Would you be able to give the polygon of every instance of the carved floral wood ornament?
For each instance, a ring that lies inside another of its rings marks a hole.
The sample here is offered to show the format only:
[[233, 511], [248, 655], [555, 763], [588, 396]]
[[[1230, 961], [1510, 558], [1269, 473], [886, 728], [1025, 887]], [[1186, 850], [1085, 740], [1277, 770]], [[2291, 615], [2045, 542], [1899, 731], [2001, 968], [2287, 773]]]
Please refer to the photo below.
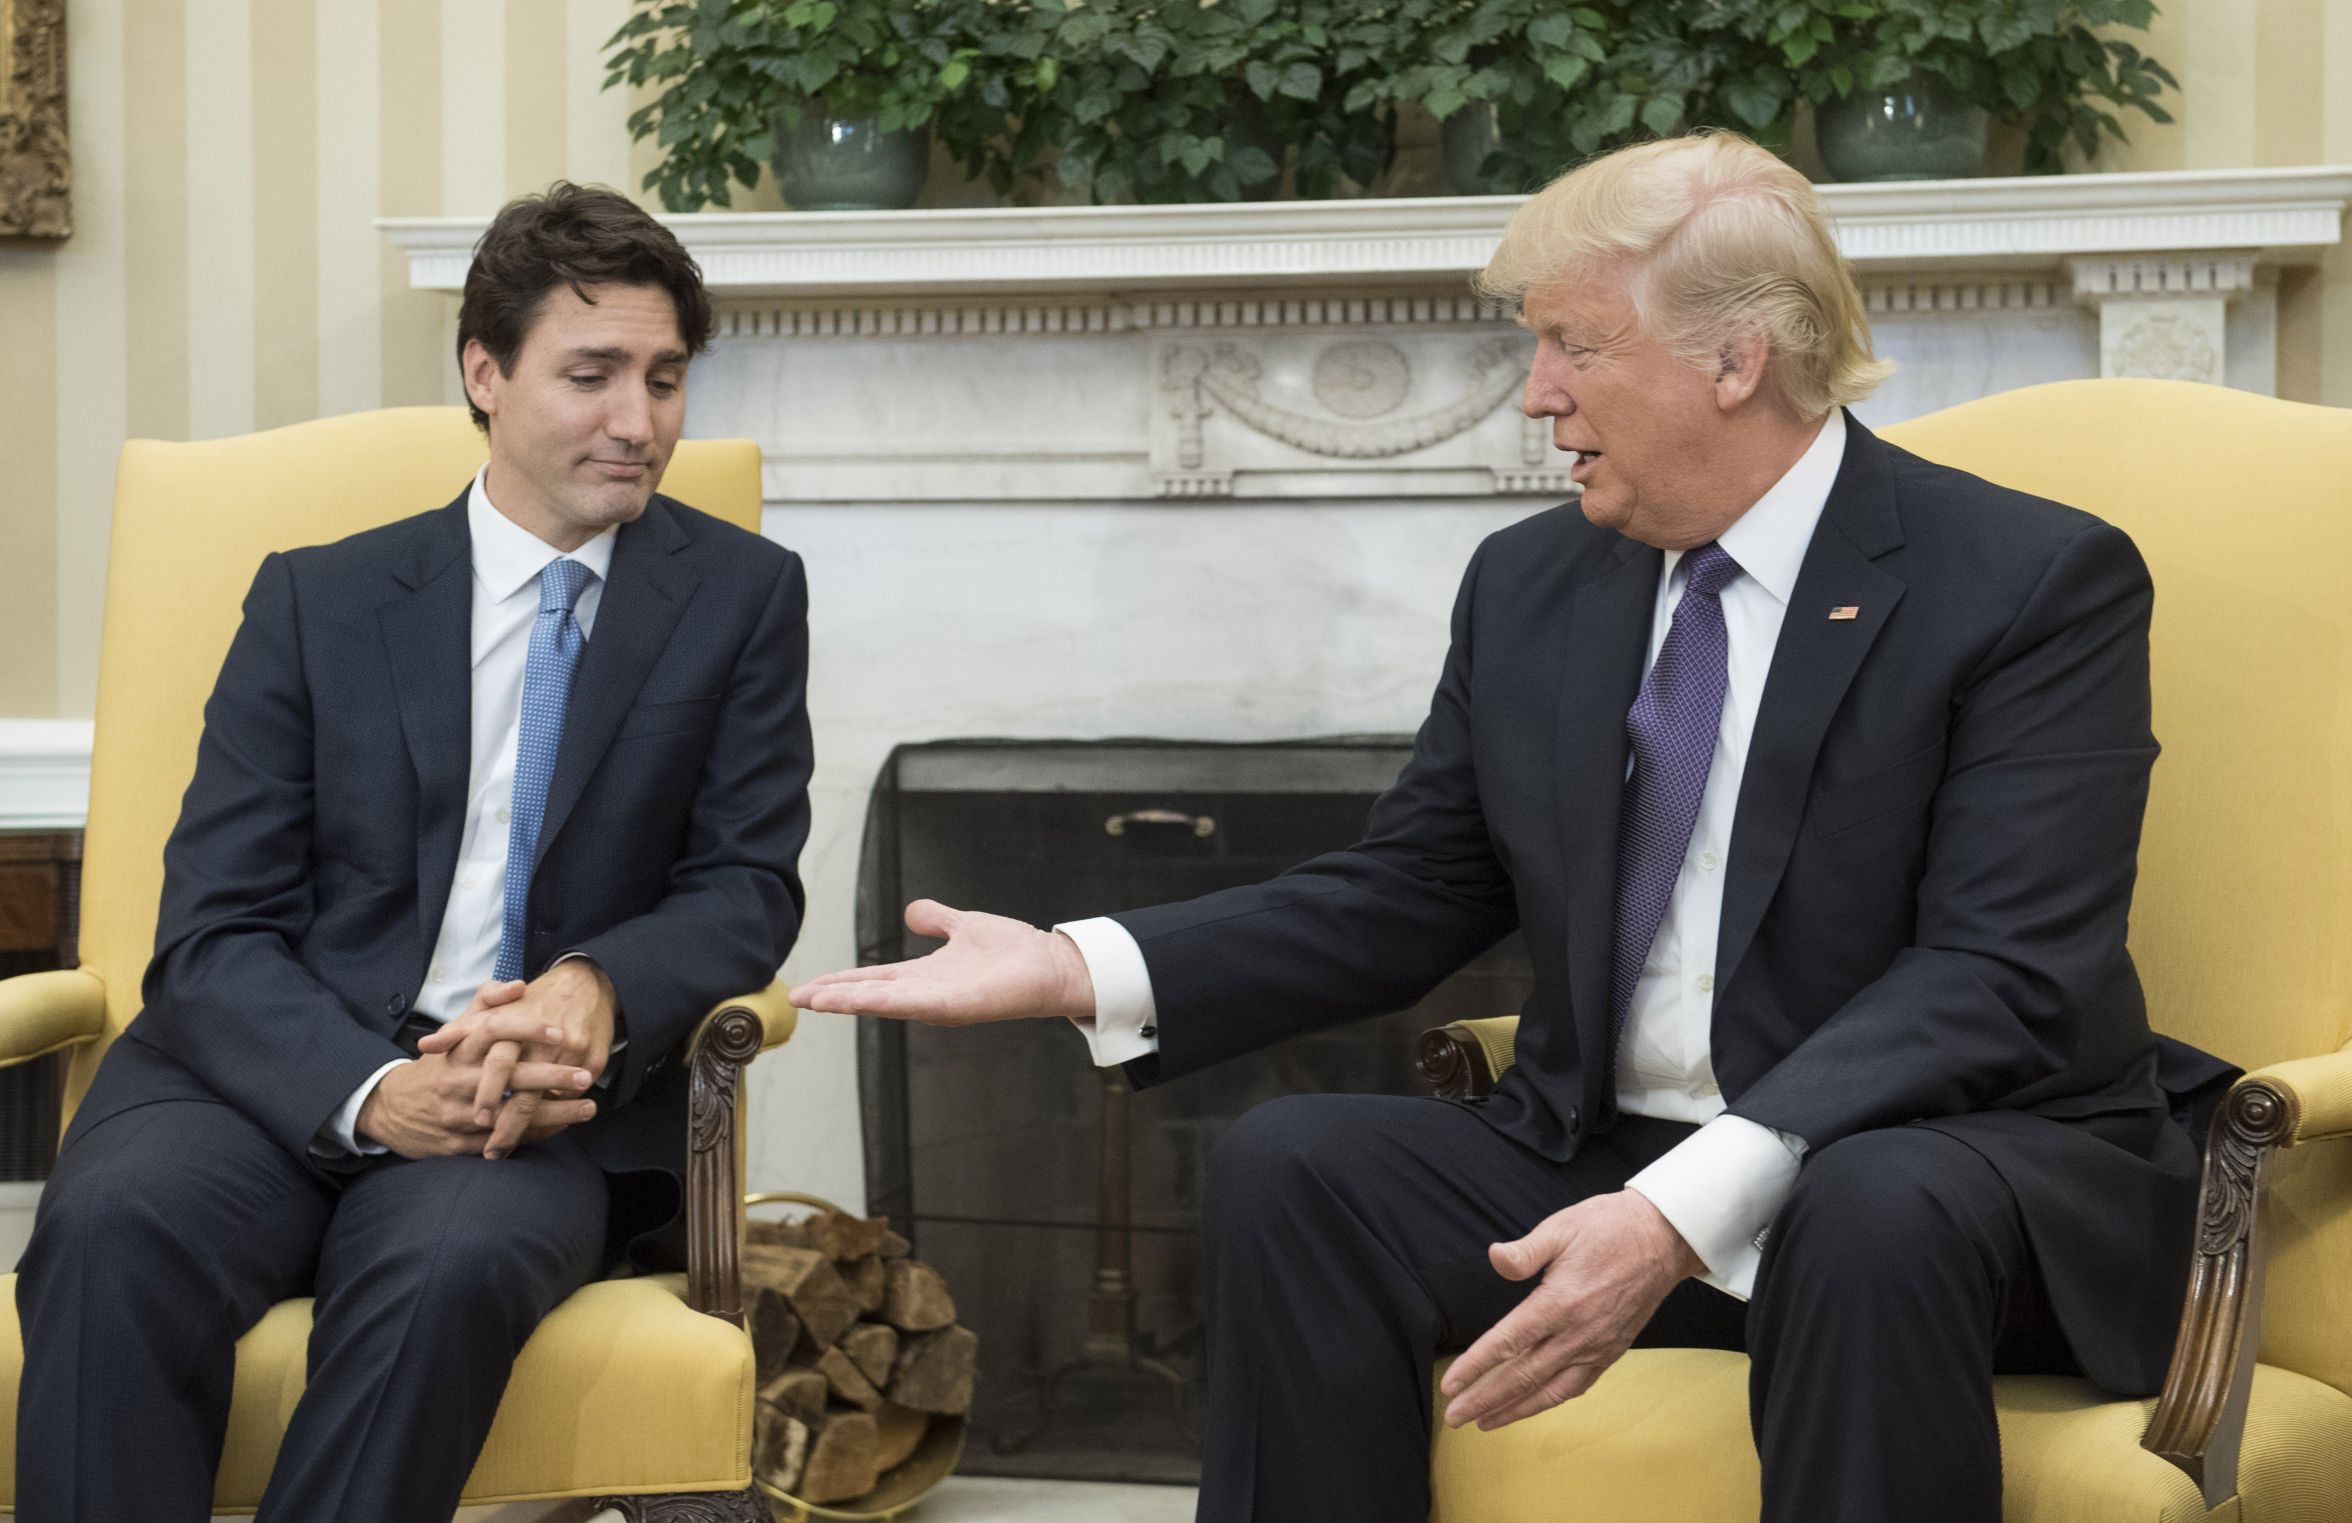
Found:
[[71, 233], [70, 202], [71, 176], [67, 123], [66, 29], [65, 0], [0, 0], [0, 235], [63, 239]]

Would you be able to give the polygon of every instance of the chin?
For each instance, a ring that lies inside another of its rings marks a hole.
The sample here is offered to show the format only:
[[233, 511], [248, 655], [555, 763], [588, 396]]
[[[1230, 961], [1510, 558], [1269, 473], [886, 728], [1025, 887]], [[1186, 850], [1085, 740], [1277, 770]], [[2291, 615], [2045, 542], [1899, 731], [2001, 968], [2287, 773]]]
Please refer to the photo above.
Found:
[[1581, 494], [1580, 507], [1587, 520], [1598, 527], [1622, 530], [1628, 518], [1625, 506], [1604, 490], [1597, 492], [1589, 487]]

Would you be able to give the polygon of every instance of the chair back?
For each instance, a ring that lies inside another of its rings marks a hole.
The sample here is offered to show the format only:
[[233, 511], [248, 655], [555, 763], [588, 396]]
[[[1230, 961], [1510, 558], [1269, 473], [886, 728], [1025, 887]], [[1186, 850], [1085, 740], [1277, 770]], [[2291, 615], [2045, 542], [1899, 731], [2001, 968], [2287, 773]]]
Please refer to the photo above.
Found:
[[[2143, 838], [2130, 938], [2157, 1028], [2248, 1068], [2339, 1050], [2352, 1036], [2352, 410], [2289, 403], [2229, 389], [2169, 381], [2106, 380], [2057, 383], [1998, 394], [1885, 430], [1886, 438], [1922, 456], [2091, 512], [2129, 532], [2149, 564], [2155, 589], [2152, 641], [2154, 726], [2160, 745]], [[2262, 1358], [2352, 1392], [2352, 1146], [2298, 1148], [2276, 1163]]]
[[[485, 440], [461, 407], [410, 407], [341, 416], [239, 437], [188, 443], [130, 440], [120, 457], [110, 549], [81, 897], [79, 959], [105, 985], [106, 1037], [75, 1050], [65, 1092], [66, 1117], [85, 1092], [106, 1046], [139, 1009], [141, 980], [153, 950], [162, 881], [162, 853], [193, 772], [203, 710], [240, 619], [243, 599], [262, 560], [269, 552], [324, 543], [442, 506], [462, 491], [487, 456]], [[760, 456], [752, 441], [682, 441], [662, 482], [663, 493], [754, 531], [761, 509]]]

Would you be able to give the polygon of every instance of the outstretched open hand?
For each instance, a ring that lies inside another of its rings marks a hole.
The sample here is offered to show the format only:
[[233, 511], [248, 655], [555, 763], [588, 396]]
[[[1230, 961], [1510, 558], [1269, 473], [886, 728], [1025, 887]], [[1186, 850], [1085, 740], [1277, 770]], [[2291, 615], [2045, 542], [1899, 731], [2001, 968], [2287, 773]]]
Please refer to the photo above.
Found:
[[805, 1010], [912, 1020], [932, 1025], [956, 1026], [1027, 1017], [1058, 1016], [1087, 1019], [1095, 1014], [1094, 990], [1084, 959], [1070, 938], [1007, 917], [955, 909], [930, 900], [916, 900], [905, 910], [907, 928], [919, 935], [945, 939], [947, 944], [926, 956], [904, 962], [831, 972], [794, 986], [793, 1003]]

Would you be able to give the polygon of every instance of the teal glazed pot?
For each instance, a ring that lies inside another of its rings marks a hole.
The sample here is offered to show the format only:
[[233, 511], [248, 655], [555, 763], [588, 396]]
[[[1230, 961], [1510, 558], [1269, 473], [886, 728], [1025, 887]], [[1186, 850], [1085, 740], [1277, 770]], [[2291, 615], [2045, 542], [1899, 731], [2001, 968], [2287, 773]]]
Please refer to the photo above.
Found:
[[810, 211], [907, 209], [918, 199], [927, 178], [929, 155], [928, 128], [895, 132], [882, 132], [872, 117], [837, 119], [806, 108], [780, 113], [776, 126], [777, 151], [774, 167], [781, 197], [794, 210]]
[[1440, 156], [1444, 182], [1451, 195], [1474, 195], [1488, 192], [1481, 169], [1500, 144], [1496, 109], [1492, 102], [1473, 101], [1458, 108], [1440, 123]]
[[1896, 86], [1880, 90], [1862, 90], [1820, 106], [1815, 114], [1817, 144], [1823, 164], [1835, 179], [1846, 182], [1963, 178], [1983, 173], [1990, 122], [1988, 114], [1940, 77], [1921, 70]]

